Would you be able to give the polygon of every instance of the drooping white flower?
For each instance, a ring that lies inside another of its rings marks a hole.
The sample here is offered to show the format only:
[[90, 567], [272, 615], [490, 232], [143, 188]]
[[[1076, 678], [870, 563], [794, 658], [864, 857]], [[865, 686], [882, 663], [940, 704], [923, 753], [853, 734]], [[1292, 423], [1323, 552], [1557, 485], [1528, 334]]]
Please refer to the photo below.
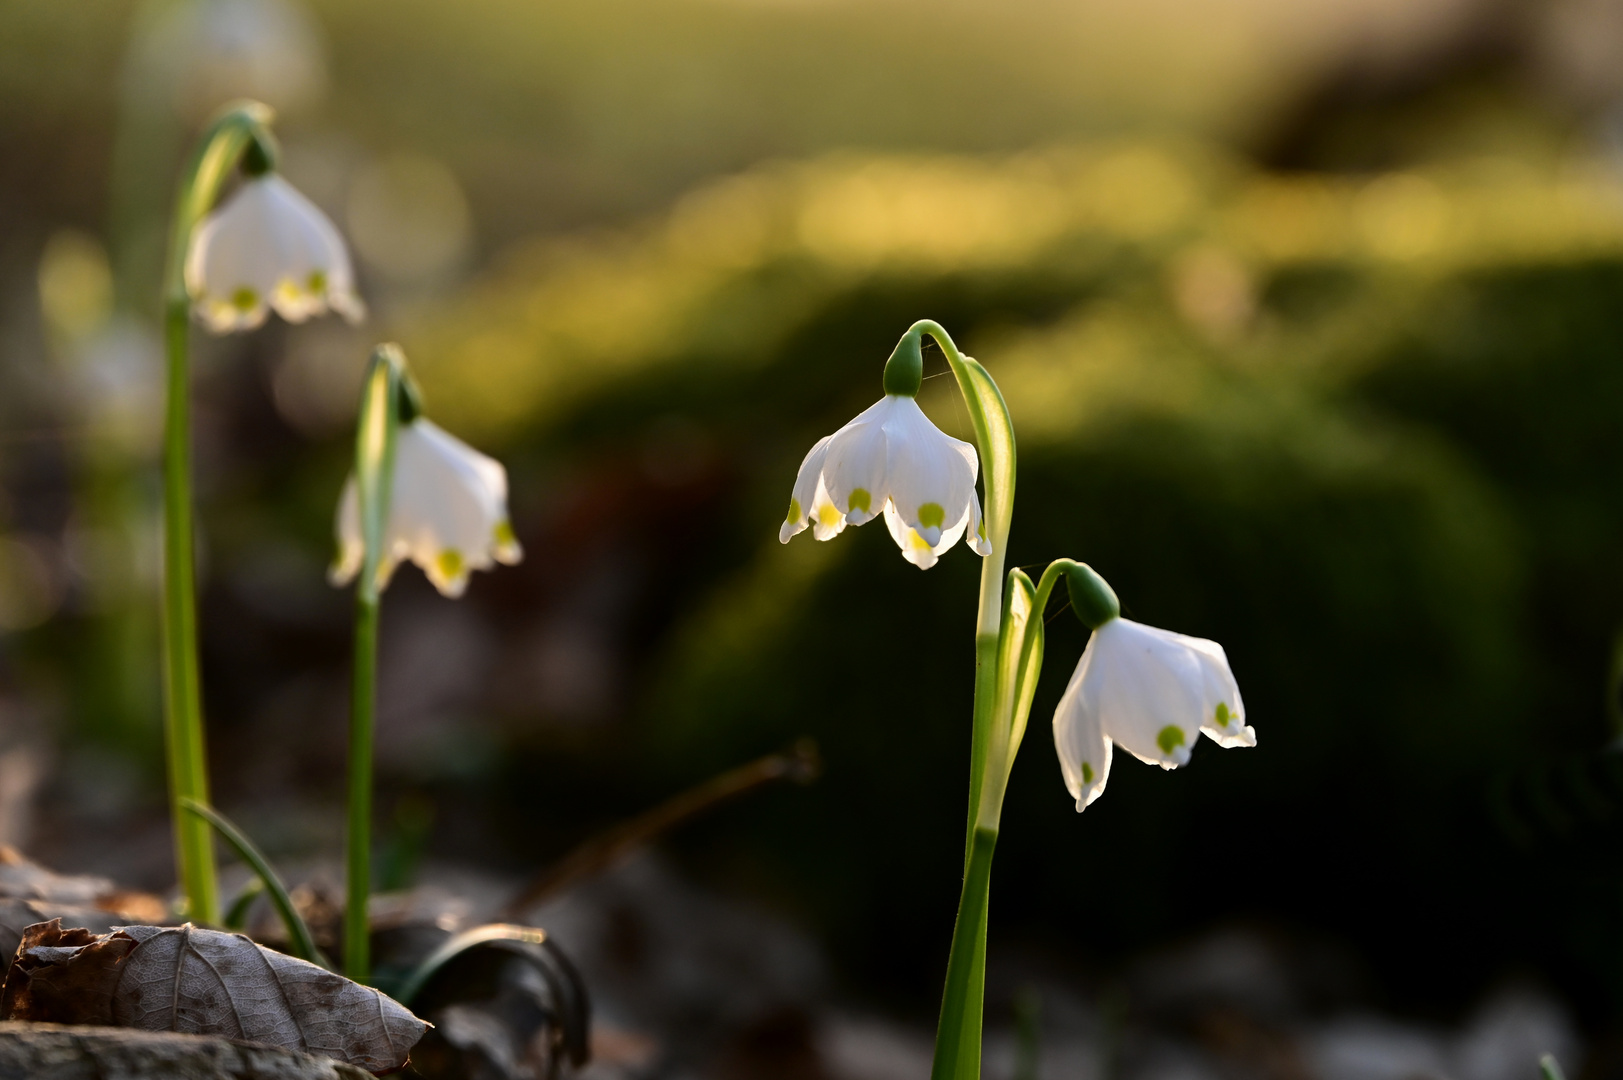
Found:
[[247, 179], [237, 191], [194, 230], [184, 272], [196, 317], [217, 334], [261, 326], [270, 307], [287, 320], [296, 323], [331, 309], [354, 323], [364, 316], [364, 306], [355, 293], [351, 263], [342, 238], [325, 214], [275, 171]]
[[[399, 562], [408, 558], [419, 566], [442, 594], [453, 598], [463, 594], [471, 569], [489, 569], [494, 563], [517, 564], [523, 555], [507, 516], [507, 478], [503, 465], [466, 445], [426, 419], [419, 418], [397, 429], [394, 472], [380, 573], [385, 583]], [[338, 558], [329, 576], [335, 585], [346, 584], [361, 570], [364, 554], [356, 483], [351, 475], [343, 491], [337, 515]]]
[[944, 434], [927, 418], [911, 395], [889, 394], [832, 435], [818, 441], [801, 464], [779, 540], [786, 543], [810, 524], [817, 540], [832, 539], [848, 525], [860, 525], [882, 514], [905, 559], [924, 570], [934, 565], [941, 553], [962, 538], [981, 555], [991, 554], [975, 489], [979, 461], [974, 446]]
[[1201, 731], [1225, 747], [1256, 745], [1255, 730], [1244, 722], [1244, 705], [1221, 644], [1115, 617], [1095, 629], [1054, 715], [1054, 737], [1066, 785], [1080, 812], [1103, 792], [1110, 770], [1113, 746], [1118, 744], [1141, 760], [1171, 769], [1187, 763], [1197, 736]]

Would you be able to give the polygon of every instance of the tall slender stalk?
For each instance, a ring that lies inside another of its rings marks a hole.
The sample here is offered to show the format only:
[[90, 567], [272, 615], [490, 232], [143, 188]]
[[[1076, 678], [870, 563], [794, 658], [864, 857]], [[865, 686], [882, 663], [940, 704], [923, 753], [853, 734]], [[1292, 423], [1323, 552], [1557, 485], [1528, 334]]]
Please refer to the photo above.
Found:
[[371, 879], [371, 827], [373, 788], [373, 753], [376, 697], [377, 637], [386, 526], [393, 480], [396, 435], [406, 391], [403, 355], [397, 346], [385, 343], [374, 350], [363, 387], [356, 436], [355, 480], [364, 554], [357, 584], [350, 730], [345, 933], [345, 974], [362, 983], [369, 977], [369, 930], [368, 907]]
[[932, 1069], [932, 1080], [971, 1080], [979, 1076], [980, 1066], [990, 868], [997, 837], [996, 821], [982, 821], [983, 790], [998, 733], [996, 729], [1007, 539], [1011, 525], [1015, 480], [1016, 452], [1012, 423], [1000, 391], [983, 366], [961, 353], [943, 328], [932, 320], [920, 320], [909, 333], [928, 334], [941, 346], [964, 398], [976, 436], [985, 492], [984, 519], [992, 552], [983, 561], [976, 630], [976, 668], [963, 891], [954, 930]]
[[228, 107], [204, 134], [181, 181], [176, 200], [163, 284], [167, 377], [167, 403], [164, 468], [164, 568], [163, 635], [166, 751], [177, 864], [190, 918], [202, 923], [218, 923], [220, 914], [210, 826], [207, 822], [182, 810], [182, 798], [208, 805], [207, 767], [200, 693], [196, 617], [189, 360], [191, 302], [183, 272], [193, 230], [215, 202], [225, 181], [251, 145], [269, 157], [275, 153], [267, 128], [273, 113], [259, 103], [247, 102]]
[[380, 604], [376, 595], [368, 600], [359, 590], [356, 597], [348, 781], [347, 878], [344, 943], [345, 973], [356, 981], [365, 981], [369, 973], [369, 929], [368, 906], [371, 877], [371, 822], [373, 787], [373, 751], [375, 715], [377, 629]]

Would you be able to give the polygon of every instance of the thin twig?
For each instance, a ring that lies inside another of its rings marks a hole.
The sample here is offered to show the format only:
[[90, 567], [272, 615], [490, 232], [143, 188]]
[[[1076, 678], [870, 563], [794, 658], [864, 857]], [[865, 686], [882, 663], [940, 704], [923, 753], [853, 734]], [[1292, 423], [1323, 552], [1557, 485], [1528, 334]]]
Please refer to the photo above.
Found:
[[500, 911], [499, 919], [518, 922], [526, 912], [543, 900], [605, 870], [667, 832], [720, 805], [770, 783], [785, 780], [804, 785], [816, 780], [822, 768], [815, 741], [802, 737], [787, 752], [771, 754], [710, 779], [601, 834], [592, 837], [538, 875]]

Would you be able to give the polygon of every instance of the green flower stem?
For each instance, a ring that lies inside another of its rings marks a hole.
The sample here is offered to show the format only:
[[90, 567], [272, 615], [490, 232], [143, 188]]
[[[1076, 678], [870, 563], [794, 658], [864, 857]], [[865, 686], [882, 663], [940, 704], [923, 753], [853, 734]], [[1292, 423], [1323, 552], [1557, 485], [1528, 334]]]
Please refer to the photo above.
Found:
[[375, 598], [367, 600], [358, 593], [356, 599], [348, 788], [347, 877], [344, 944], [345, 974], [359, 982], [366, 982], [369, 969], [369, 926], [368, 905], [371, 876], [371, 819], [373, 787], [373, 748], [374, 738], [377, 628], [380, 602]]
[[991, 865], [997, 838], [996, 830], [975, 828], [953, 935], [930, 1080], [976, 1080], [980, 1076], [982, 1023], [986, 957], [986, 943]]
[[933, 320], [920, 320], [908, 333], [928, 334], [938, 342], [954, 374], [969, 413], [979, 453], [985, 494], [983, 512], [987, 538], [993, 551], [983, 561], [976, 630], [976, 668], [963, 893], [954, 930], [931, 1080], [975, 1080], [980, 1068], [987, 918], [991, 860], [997, 829], [979, 827], [988, 762], [1005, 756], [1006, 743], [998, 738], [1000, 643], [1003, 626], [1004, 571], [1015, 487], [1016, 450], [1012, 424], [1002, 395], [982, 364], [960, 352], [946, 331]]
[[384, 540], [393, 475], [396, 438], [401, 410], [411, 392], [405, 372], [405, 359], [397, 345], [385, 344], [375, 348], [363, 385], [356, 435], [355, 477], [364, 553], [357, 584], [350, 730], [347, 851], [347, 875], [344, 947], [346, 976], [364, 984], [369, 976], [369, 931], [368, 905], [371, 880], [371, 829], [378, 623], [384, 565]]
[[210, 827], [206, 821], [182, 811], [182, 798], [206, 805], [209, 801], [200, 691], [196, 617], [189, 369], [190, 299], [185, 282], [184, 267], [193, 230], [216, 201], [228, 176], [251, 145], [273, 153], [268, 127], [272, 114], [268, 107], [250, 102], [228, 107], [206, 131], [184, 175], [176, 199], [163, 286], [167, 364], [167, 404], [164, 471], [164, 574], [163, 631], [166, 751], [177, 864], [190, 919], [207, 924], [218, 924], [220, 915]]
[[1012, 520], [1016, 462], [1015, 437], [1006, 405], [994, 381], [979, 362], [962, 354], [943, 327], [932, 320], [919, 320], [908, 333], [929, 334], [941, 348], [953, 372], [968, 409], [979, 452], [985, 495], [983, 515], [992, 553], [983, 560], [976, 630], [976, 665], [968, 819], [966, 827], [966, 872], [972, 851], [997, 695], [996, 678], [1007, 540]]

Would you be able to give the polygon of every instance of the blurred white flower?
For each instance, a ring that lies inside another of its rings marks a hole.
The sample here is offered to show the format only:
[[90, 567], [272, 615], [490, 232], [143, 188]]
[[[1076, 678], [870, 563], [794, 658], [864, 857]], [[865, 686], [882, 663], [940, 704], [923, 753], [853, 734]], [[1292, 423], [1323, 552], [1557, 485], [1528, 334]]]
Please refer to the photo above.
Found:
[[1054, 737], [1066, 785], [1080, 812], [1104, 791], [1116, 743], [1143, 761], [1171, 769], [1187, 763], [1195, 737], [1202, 731], [1224, 747], [1256, 745], [1255, 730], [1244, 723], [1244, 705], [1222, 646], [1210, 640], [1190, 637], [1117, 617], [1104, 622], [1094, 632], [1054, 715]]
[[861, 525], [883, 511], [889, 529], [905, 559], [924, 570], [934, 565], [941, 554], [961, 537], [982, 556], [991, 554], [975, 489], [979, 461], [974, 446], [944, 434], [928, 419], [911, 396], [891, 393], [830, 436], [819, 441], [802, 461], [779, 540], [785, 542], [811, 524], [815, 538], [827, 541], [849, 525]]
[[326, 215], [281, 176], [273, 172], [248, 179], [222, 206], [211, 213], [194, 232], [184, 272], [196, 316], [216, 334], [251, 329], [262, 324], [270, 307], [284, 318], [296, 323], [331, 309], [354, 323], [364, 316], [364, 306], [355, 293], [350, 260], [342, 238]]
[[[426, 419], [419, 418], [398, 428], [392, 488], [380, 575], [384, 584], [402, 559], [414, 561], [442, 594], [453, 598], [462, 595], [471, 569], [489, 569], [494, 563], [517, 564], [523, 555], [507, 516], [507, 476], [502, 464], [466, 445]], [[364, 554], [355, 481], [351, 475], [341, 496], [336, 523], [340, 554], [329, 575], [334, 585], [349, 583], [361, 568]]]

